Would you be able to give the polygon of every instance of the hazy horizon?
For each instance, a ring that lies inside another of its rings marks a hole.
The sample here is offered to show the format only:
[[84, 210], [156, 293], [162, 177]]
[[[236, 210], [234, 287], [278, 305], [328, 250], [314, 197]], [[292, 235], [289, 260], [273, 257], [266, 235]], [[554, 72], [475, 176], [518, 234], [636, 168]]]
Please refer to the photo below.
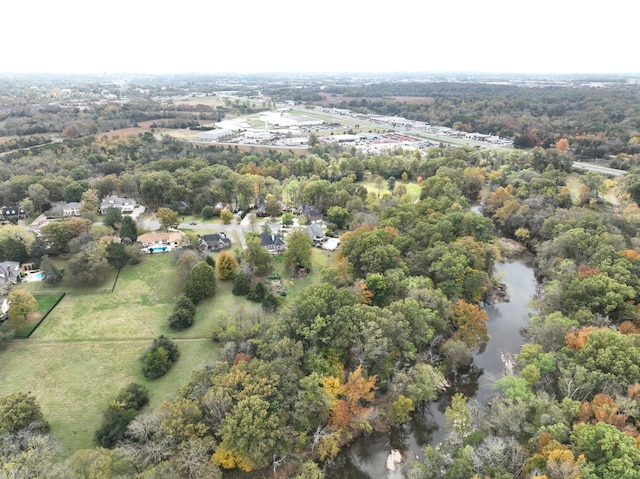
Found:
[[2, 8], [6, 21], [0, 34], [3, 50], [0, 73], [85, 74], [289, 74], [424, 73], [543, 75], [640, 74], [640, 65], [635, 59], [635, 7], [618, 0], [609, 1], [606, 9], [589, 9], [574, 0], [562, 2], [543, 0], [517, 9], [507, 0], [464, 1], [451, 5], [427, 5], [401, 0], [392, 5], [328, 0], [318, 7], [288, 0], [268, 2], [248, 0], [239, 6], [198, 1], [170, 8], [145, 0], [134, 2], [115, 0], [107, 5], [87, 9], [86, 3], [76, 0], [36, 1], [28, 4], [15, 2]]

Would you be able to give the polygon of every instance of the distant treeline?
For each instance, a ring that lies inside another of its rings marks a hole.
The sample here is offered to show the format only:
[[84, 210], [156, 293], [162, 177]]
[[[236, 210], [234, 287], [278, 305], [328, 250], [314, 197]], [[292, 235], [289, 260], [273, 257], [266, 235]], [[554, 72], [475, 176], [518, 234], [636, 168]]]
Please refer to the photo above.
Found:
[[[543, 88], [529, 88], [520, 86], [473, 83], [384, 82], [359, 87], [349, 86], [325, 88], [324, 93], [353, 98], [337, 100], [333, 106], [351, 109], [356, 112], [395, 115], [470, 132], [478, 132], [512, 138], [516, 147], [549, 147], [561, 138], [568, 138], [573, 151], [578, 158], [601, 158], [622, 153], [633, 154], [640, 152], [640, 87], [628, 85], [612, 85], [605, 88], [548, 86]], [[325, 99], [331, 104], [331, 95]]]

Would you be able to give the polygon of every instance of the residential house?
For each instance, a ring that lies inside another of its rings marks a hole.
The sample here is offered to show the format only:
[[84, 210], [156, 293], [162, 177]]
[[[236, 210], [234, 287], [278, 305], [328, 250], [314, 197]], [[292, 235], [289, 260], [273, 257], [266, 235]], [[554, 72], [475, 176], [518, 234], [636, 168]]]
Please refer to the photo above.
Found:
[[176, 201], [175, 204], [175, 210], [181, 215], [191, 214], [191, 206], [189, 202], [185, 201]]
[[284, 241], [279, 236], [272, 234], [268, 233], [260, 234], [261, 246], [269, 252], [274, 255], [279, 254], [286, 250], [286, 245]]
[[173, 248], [179, 247], [183, 245], [185, 240], [183, 233], [176, 231], [163, 232], [159, 231], [154, 231], [152, 232], [146, 233], [137, 237], [137, 242], [141, 243], [145, 247], [169, 246]]
[[267, 212], [266, 211], [266, 204], [265, 202], [261, 202], [256, 206], [255, 211], [256, 216], [260, 217], [264, 217], [268, 216]]
[[122, 198], [114, 195], [104, 198], [103, 198], [99, 208], [100, 214], [106, 214], [106, 211], [110, 208], [115, 208], [119, 210], [122, 214], [128, 213], [132, 213], [136, 206], [136, 200], [128, 198]]
[[80, 212], [82, 207], [82, 204], [78, 202], [70, 202], [63, 205], [63, 215], [64, 217], [75, 216], [80, 216]]
[[1, 263], [0, 264], [0, 283], [7, 283], [16, 284], [18, 280], [20, 273], [20, 263], [13, 261], [6, 261]]
[[323, 221], [323, 216], [320, 212], [316, 206], [310, 205], [301, 205], [298, 209], [298, 214], [304, 215], [307, 219], [309, 223], [314, 223]]
[[312, 241], [314, 246], [320, 246], [326, 239], [326, 235], [322, 228], [317, 224], [309, 224], [306, 228], [308, 234]]
[[6, 219], [13, 217], [23, 218], [25, 215], [25, 210], [17, 206], [2, 206], [1, 209], [2, 216]]
[[231, 246], [231, 240], [227, 237], [225, 233], [221, 232], [219, 233], [200, 235], [199, 238], [200, 243], [199, 246], [199, 250], [203, 253], [209, 251], [218, 251], [227, 248]]

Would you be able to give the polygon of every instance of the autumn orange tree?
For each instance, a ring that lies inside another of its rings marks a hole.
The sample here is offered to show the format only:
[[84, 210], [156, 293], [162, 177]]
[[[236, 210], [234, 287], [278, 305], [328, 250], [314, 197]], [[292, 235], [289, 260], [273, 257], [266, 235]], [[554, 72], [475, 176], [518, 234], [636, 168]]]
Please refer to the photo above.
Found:
[[346, 380], [343, 384], [339, 378], [333, 377], [325, 378], [324, 385], [326, 390], [330, 393], [333, 398], [333, 404], [332, 413], [329, 422], [332, 426], [338, 429], [348, 429], [353, 419], [362, 418], [368, 409], [364, 403], [373, 399], [377, 376], [372, 376], [368, 378], [363, 377], [362, 372], [362, 366], [358, 366], [354, 371], [348, 373]]
[[561, 152], [567, 152], [569, 149], [569, 143], [568, 139], [564, 138], [560, 138], [556, 143], [556, 149]]
[[488, 321], [488, 314], [476, 304], [468, 303], [462, 300], [457, 300], [453, 306], [453, 320], [456, 330], [454, 337], [462, 341], [471, 348], [475, 348], [480, 341], [485, 341], [489, 340], [486, 322]]

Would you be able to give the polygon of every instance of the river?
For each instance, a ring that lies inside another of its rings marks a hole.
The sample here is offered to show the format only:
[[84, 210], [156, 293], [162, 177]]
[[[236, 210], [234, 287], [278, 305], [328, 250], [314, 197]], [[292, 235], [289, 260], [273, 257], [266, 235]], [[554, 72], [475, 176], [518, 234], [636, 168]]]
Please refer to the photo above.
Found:
[[[489, 341], [475, 352], [471, 372], [455, 382], [450, 390], [437, 401], [431, 404], [410, 423], [403, 428], [389, 433], [377, 433], [360, 437], [342, 450], [326, 474], [327, 479], [399, 479], [403, 477], [403, 469], [408, 469], [411, 462], [422, 458], [425, 447], [430, 444], [436, 446], [444, 437], [444, 413], [454, 393], [459, 392], [486, 405], [493, 395], [492, 384], [504, 374], [503, 356], [516, 355], [524, 341], [520, 331], [527, 326], [530, 312], [528, 305], [535, 293], [537, 285], [534, 275], [532, 256], [523, 255], [507, 263], [496, 263], [495, 277], [506, 285], [510, 300], [487, 308]], [[386, 459], [393, 448], [402, 452], [404, 462], [394, 473], [385, 469]]]

